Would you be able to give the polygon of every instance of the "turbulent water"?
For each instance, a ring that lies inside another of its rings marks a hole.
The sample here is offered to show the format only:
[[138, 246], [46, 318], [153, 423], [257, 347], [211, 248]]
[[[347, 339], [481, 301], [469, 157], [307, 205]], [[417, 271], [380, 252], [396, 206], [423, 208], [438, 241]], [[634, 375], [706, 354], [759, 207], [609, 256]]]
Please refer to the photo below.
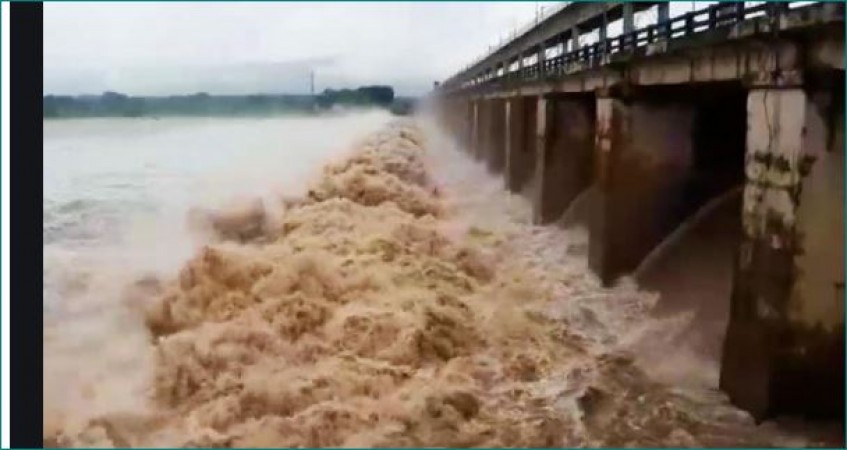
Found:
[[204, 119], [97, 119], [45, 121], [44, 128], [44, 365], [45, 424], [50, 425], [59, 412], [75, 420], [108, 411], [136, 409], [148, 384], [152, 366], [146, 349], [150, 338], [139, 316], [123, 303], [126, 287], [142, 277], [171, 277], [204, 241], [204, 235], [193, 232], [187, 219], [191, 208], [218, 208], [245, 198], [303, 194], [306, 182], [317, 174], [324, 162], [345, 152], [352, 140], [382, 127], [391, 117], [384, 113], [369, 113], [326, 118]]
[[585, 230], [532, 226], [528, 201], [503, 191], [501, 181], [473, 162], [427, 121], [386, 123], [386, 116], [342, 117], [332, 122], [298, 121], [83, 124], [56, 123], [45, 139], [45, 204], [45, 257], [45, 289], [45, 443], [66, 446], [450, 446], [745, 446], [822, 444], [805, 433], [792, 433], [774, 424], [756, 426], [748, 415], [732, 407], [698, 371], [713, 370], [681, 359], [656, 364], [662, 348], [670, 349], [690, 318], [684, 315], [655, 320], [648, 314], [658, 298], [626, 281], [611, 289], [602, 288], [585, 266]]

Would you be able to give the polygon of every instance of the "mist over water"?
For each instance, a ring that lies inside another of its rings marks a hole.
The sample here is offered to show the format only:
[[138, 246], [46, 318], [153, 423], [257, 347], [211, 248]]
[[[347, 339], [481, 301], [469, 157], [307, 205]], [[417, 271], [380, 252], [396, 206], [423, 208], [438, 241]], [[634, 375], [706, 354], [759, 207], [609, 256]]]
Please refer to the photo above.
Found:
[[72, 408], [78, 421], [107, 411], [137, 410], [150, 380], [149, 336], [139, 312], [124, 302], [126, 287], [146, 276], [172, 276], [203, 242], [203, 237], [191, 232], [186, 216], [195, 207], [217, 208], [247, 198], [302, 194], [306, 181], [316, 175], [324, 163], [349, 151], [352, 142], [380, 128], [391, 119], [386, 112], [367, 112], [325, 117], [244, 118], [84, 119], [44, 121], [44, 385], [45, 413]]
[[[50, 259], [71, 256], [93, 257], [95, 253], [118, 251], [123, 265], [154, 271], [172, 269], [188, 256], [195, 246], [186, 229], [186, 213], [190, 207], [214, 207], [243, 198], [266, 197], [282, 194], [297, 195], [327, 160], [348, 150], [353, 140], [377, 129], [390, 119], [382, 111], [320, 118], [300, 117], [244, 119], [188, 118], [144, 119], [81, 119], [45, 121], [44, 126], [44, 203], [45, 281], [49, 286], [62, 278], [49, 276], [56, 268]], [[46, 289], [46, 309], [61, 308], [56, 289]]]

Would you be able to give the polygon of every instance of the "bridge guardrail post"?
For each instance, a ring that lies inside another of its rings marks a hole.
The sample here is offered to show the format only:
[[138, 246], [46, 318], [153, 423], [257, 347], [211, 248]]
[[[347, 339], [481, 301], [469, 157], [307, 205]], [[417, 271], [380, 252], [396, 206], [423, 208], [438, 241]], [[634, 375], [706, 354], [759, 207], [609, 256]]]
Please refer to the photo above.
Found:
[[720, 3], [716, 4], [718, 5], [713, 5], [708, 8], [708, 29], [712, 29], [716, 27], [717, 23], [717, 10], [719, 6], [720, 8]]
[[685, 29], [684, 34], [687, 36], [693, 34], [694, 30], [694, 18], [695, 16], [693, 12], [690, 12], [685, 14]]
[[740, 22], [744, 20], [745, 18], [745, 3], [742, 1], [738, 1], [740, 2], [736, 2], [735, 6], [736, 18], [735, 22]]
[[669, 28], [670, 28], [669, 19], [669, 2], [660, 2], [657, 6], [657, 31], [658, 39], [664, 39], [668, 38], [670, 33]]

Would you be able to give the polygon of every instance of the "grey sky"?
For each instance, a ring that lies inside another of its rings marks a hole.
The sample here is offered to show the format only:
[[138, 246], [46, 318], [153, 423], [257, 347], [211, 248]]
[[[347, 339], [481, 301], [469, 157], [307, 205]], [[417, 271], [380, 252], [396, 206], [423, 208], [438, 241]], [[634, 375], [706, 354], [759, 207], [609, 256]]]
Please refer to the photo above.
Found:
[[552, 2], [444, 3], [112, 3], [44, 3], [44, 92], [62, 94], [99, 93], [109, 89], [143, 96], [204, 91], [214, 93], [285, 92], [309, 92], [309, 69], [315, 68], [317, 89], [376, 83], [392, 84], [400, 94], [419, 94], [427, 91], [435, 80], [444, 79], [475, 58], [509, 32], [535, 18], [536, 5], [549, 7]]

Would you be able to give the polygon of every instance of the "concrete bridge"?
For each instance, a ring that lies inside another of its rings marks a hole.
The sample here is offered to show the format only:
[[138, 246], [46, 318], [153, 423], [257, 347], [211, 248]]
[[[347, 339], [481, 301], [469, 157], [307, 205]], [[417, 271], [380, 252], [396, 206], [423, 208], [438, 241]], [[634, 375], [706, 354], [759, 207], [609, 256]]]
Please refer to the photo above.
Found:
[[[761, 419], [785, 413], [844, 417], [844, 5], [839, 3], [719, 3], [671, 18], [668, 3], [571, 3], [439, 85], [434, 94], [443, 124], [470, 153], [504, 176], [508, 189], [531, 197], [537, 223], [582, 223], [590, 232], [589, 265], [606, 284], [632, 273], [643, 287], [663, 292], [656, 314], [685, 310], [696, 310], [696, 320], [689, 337], [703, 354], [720, 364], [720, 385], [734, 403]], [[636, 29], [635, 18], [647, 10], [657, 18], [656, 22]], [[620, 34], [610, 38], [611, 25], [622, 21]]]

